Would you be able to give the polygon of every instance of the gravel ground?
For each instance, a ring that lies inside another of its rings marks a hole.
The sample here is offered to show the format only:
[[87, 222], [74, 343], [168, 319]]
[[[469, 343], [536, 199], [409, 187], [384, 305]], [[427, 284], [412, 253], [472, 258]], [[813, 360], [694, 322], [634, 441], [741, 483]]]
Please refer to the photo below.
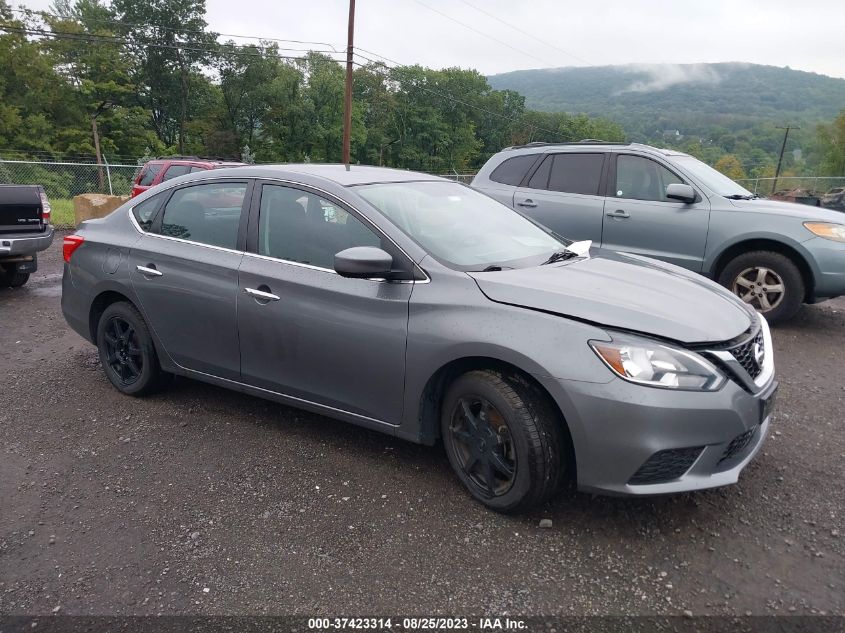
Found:
[[[780, 389], [777, 413], [765, 448], [732, 488], [671, 497], [633, 500], [594, 497], [569, 490], [528, 516], [502, 517], [471, 502], [451, 473], [441, 448], [422, 447], [248, 396], [180, 378], [167, 392], [143, 400], [121, 396], [106, 382], [94, 348], [66, 327], [60, 311], [61, 235], [27, 286], [18, 290], [0, 290], [0, 613], [13, 614], [449, 614], [746, 614], [845, 614], [845, 450], [843, 364], [845, 353], [845, 300], [804, 308], [795, 322], [774, 332]], [[539, 528], [540, 519], [551, 519], [552, 528]]]

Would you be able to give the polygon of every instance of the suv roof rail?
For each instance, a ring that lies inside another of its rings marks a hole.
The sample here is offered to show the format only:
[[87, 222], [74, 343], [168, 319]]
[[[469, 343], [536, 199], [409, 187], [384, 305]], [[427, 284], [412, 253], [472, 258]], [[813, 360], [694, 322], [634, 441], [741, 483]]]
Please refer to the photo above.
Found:
[[631, 142], [623, 142], [607, 141], [595, 139], [583, 139], [578, 141], [562, 142], [549, 142], [537, 141], [524, 144], [505, 147], [503, 151], [530, 147], [553, 146], [562, 146], [583, 145], [587, 144], [592, 145], [631, 145]]

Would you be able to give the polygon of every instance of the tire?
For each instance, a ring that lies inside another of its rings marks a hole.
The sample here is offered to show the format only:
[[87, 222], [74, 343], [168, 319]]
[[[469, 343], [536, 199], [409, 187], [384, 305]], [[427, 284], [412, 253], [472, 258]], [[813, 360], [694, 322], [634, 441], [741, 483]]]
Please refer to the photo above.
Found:
[[151, 334], [142, 316], [134, 306], [127, 302], [116, 302], [107, 307], [98, 321], [96, 341], [102, 366], [107, 377], [114, 387], [122, 393], [132, 396], [141, 396], [155, 392], [164, 386], [169, 376], [161, 370]]
[[[768, 251], [753, 251], [738, 256], [729, 262], [721, 272], [718, 279], [719, 283], [733, 292], [764, 315], [770, 324], [782, 323], [793, 317], [801, 307], [805, 296], [805, 285], [800, 270], [790, 258], [780, 253]], [[759, 297], [758, 289], [763, 291], [763, 297]], [[783, 291], [779, 293], [774, 289], [782, 287]]]
[[[490, 370], [474, 370], [459, 376], [447, 389], [441, 408], [441, 431], [445, 449], [452, 468], [473, 497], [491, 509], [503, 513], [520, 512], [545, 501], [558, 490], [562, 481], [571, 447], [561, 419], [547, 397], [519, 376], [513, 376]], [[467, 408], [474, 424], [470, 423]], [[513, 473], [508, 476], [508, 466]]]
[[6, 286], [13, 288], [17, 288], [26, 284], [30, 277], [30, 273], [23, 273], [15, 271], [6, 270], [4, 273], [4, 282]]

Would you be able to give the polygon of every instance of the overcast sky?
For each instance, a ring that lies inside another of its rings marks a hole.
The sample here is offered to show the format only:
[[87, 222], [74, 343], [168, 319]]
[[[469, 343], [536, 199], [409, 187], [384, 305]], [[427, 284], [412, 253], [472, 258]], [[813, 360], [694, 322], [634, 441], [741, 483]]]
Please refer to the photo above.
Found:
[[[403, 63], [416, 63], [437, 68], [449, 66], [473, 67], [487, 74], [530, 68], [638, 63], [683, 63], [737, 61], [783, 66], [845, 78], [845, 2], [841, 0], [598, 0], [576, 2], [571, 0], [357, 0], [355, 44], [364, 49]], [[346, 43], [348, 0], [207, 0], [209, 27], [222, 33], [325, 42], [341, 51]], [[51, 0], [23, 0], [31, 8], [47, 8]], [[471, 26], [475, 32], [455, 21]]]

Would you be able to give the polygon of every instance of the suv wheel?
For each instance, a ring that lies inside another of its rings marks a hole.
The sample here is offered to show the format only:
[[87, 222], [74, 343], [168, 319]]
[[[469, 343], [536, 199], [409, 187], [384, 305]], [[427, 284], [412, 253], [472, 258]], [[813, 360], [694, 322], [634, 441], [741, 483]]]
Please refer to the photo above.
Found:
[[6, 286], [13, 288], [17, 288], [26, 284], [30, 277], [30, 273], [24, 273], [13, 270], [5, 270], [3, 278]]
[[559, 417], [545, 397], [518, 377], [507, 377], [497, 371], [479, 370], [469, 372], [456, 379], [449, 388], [443, 401], [441, 420], [441, 432], [450, 464], [464, 485], [475, 498], [490, 508], [500, 512], [520, 511], [545, 501], [558, 489], [565, 469], [567, 446]]
[[135, 396], [145, 395], [159, 389], [165, 382], [167, 375], [161, 370], [151, 335], [143, 318], [136, 308], [127, 302], [117, 302], [108, 306], [103, 313], [97, 325], [97, 343], [100, 359], [107, 377], [114, 387], [125, 394]]
[[786, 321], [796, 314], [804, 300], [805, 290], [803, 279], [798, 268], [791, 259], [777, 252], [763, 251], [754, 251], [739, 256], [730, 261], [719, 276], [719, 283], [730, 290], [744, 301], [766, 316], [767, 320], [773, 324]]

